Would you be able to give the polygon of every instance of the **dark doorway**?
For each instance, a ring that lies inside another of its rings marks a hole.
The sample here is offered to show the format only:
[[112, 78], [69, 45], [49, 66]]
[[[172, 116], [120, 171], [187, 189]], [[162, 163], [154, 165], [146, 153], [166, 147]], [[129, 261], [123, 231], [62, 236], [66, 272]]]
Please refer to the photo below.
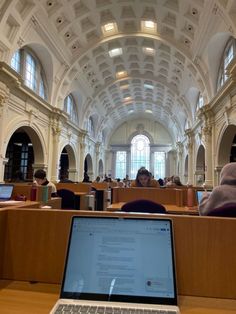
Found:
[[230, 162], [236, 162], [236, 135], [235, 135], [233, 140], [230, 154]]
[[60, 158], [60, 168], [59, 179], [63, 177], [63, 178], [67, 178], [68, 177], [69, 163], [68, 153], [66, 149], [67, 148], [63, 148]]
[[15, 181], [19, 180], [19, 174], [20, 172], [21, 179], [25, 181], [33, 181], [33, 168], [32, 166], [34, 162], [34, 152], [32, 143], [29, 137], [26, 132], [21, 132], [23, 131], [18, 132], [16, 131], [10, 139], [7, 149], [6, 154], [6, 158], [8, 158], [8, 162], [5, 167], [4, 180], [8, 181], [10, 180]]

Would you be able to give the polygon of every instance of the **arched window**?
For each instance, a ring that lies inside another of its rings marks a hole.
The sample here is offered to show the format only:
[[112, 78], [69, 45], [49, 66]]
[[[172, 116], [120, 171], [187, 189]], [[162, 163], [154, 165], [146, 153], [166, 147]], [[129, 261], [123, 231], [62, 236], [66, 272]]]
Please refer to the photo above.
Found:
[[25, 85], [31, 89], [41, 97], [44, 99], [47, 99], [46, 90], [45, 77], [42, 66], [39, 60], [35, 54], [28, 48], [23, 48], [21, 49], [16, 51], [13, 56], [11, 60], [11, 67], [17, 72], [21, 75], [24, 81]]
[[71, 121], [76, 122], [78, 122], [78, 117], [77, 113], [76, 106], [73, 96], [70, 94], [65, 98], [64, 103], [64, 110], [70, 117]]
[[92, 117], [89, 117], [87, 127], [88, 134], [92, 137], [95, 137], [95, 132], [94, 125]]
[[203, 108], [204, 102], [204, 101], [203, 97], [201, 93], [200, 92], [196, 103], [196, 113], [202, 106]]
[[116, 156], [116, 164], [115, 177], [118, 178], [122, 179], [125, 178], [127, 172], [126, 171], [126, 166], [127, 168], [126, 161], [126, 155], [127, 157], [126, 151], [117, 151]]
[[157, 179], [162, 178], [162, 180], [165, 176], [165, 152], [155, 152], [154, 155], [154, 177]]
[[131, 144], [131, 179], [135, 178], [138, 170], [140, 167], [144, 167], [148, 169], [149, 169], [150, 161], [150, 142], [147, 136], [143, 135], [137, 135], [132, 139]]
[[232, 60], [235, 56], [236, 52], [236, 41], [234, 38], [230, 38], [230, 39], [227, 43], [224, 50], [221, 61], [218, 74], [217, 89], [218, 90], [221, 88], [226, 81], [228, 77], [226, 73], [226, 71], [227, 67]]

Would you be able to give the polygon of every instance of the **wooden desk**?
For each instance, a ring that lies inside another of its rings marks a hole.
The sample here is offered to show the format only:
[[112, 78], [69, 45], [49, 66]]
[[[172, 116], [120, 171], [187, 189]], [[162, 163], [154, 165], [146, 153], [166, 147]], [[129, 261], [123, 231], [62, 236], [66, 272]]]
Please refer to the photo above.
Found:
[[[178, 206], [170, 204], [166, 204], [164, 205], [168, 214], [180, 214], [195, 215], [199, 215], [199, 213], [197, 207], [196, 207]], [[110, 204], [107, 208], [107, 211], [120, 211], [122, 206], [127, 202], [116, 202], [118, 203], [114, 203]]]
[[[0, 283], [0, 308], [1, 314], [48, 314], [58, 298], [59, 294], [60, 286], [53, 284], [35, 283], [31, 284], [28, 282], [11, 281], [3, 280]], [[207, 298], [184, 296], [179, 296], [179, 306], [182, 314], [236, 314], [236, 300], [225, 299]]]

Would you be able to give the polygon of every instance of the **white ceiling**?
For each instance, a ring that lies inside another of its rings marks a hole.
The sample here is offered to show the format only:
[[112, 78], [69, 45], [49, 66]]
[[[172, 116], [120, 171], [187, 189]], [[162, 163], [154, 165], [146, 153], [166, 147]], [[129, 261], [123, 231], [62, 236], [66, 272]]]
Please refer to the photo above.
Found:
[[[234, 32], [235, 28], [233, 17], [236, 11], [236, 1], [228, 0], [215, 1], [211, 0], [82, 0], [58, 0], [22, 1], [11, 1], [17, 14], [22, 17], [32, 15], [35, 28], [41, 29], [41, 38], [50, 45], [51, 50], [57, 49], [57, 56], [63, 69], [55, 75], [54, 82], [60, 82], [60, 93], [52, 95], [52, 101], [63, 99], [70, 91], [74, 94], [80, 110], [79, 114], [81, 118], [85, 119], [93, 115], [97, 124], [97, 131], [105, 130], [109, 132], [127, 120], [143, 117], [155, 120], [164, 125], [175, 140], [183, 134], [186, 118], [192, 125], [194, 121], [194, 109], [199, 91], [204, 97], [204, 101], [209, 102], [215, 92], [215, 83], [210, 76], [209, 64], [219, 60], [223, 47], [215, 43], [215, 37], [217, 33], [224, 34], [224, 41]], [[107, 35], [102, 32], [102, 26], [115, 21], [117, 27], [115, 31]], [[156, 22], [156, 29], [149, 31], [141, 27], [141, 23], [146, 20]], [[109, 51], [115, 48], [122, 48], [122, 54], [117, 57], [110, 57]], [[144, 51], [145, 48], [154, 48], [154, 55]], [[126, 71], [123, 77], [116, 78], [119, 71]], [[212, 59], [208, 56], [212, 51]], [[214, 76], [218, 75], [215, 68]]]

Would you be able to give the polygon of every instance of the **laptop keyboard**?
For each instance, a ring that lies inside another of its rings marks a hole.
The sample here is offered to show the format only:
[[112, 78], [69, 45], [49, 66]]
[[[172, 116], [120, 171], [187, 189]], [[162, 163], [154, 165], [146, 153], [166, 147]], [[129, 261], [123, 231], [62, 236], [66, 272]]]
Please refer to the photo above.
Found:
[[89, 306], [76, 305], [66, 304], [60, 304], [57, 308], [55, 312], [55, 314], [67, 314], [71, 313], [88, 314], [174, 314], [178, 313], [174, 310], [166, 310], [160, 309], [162, 310], [151, 310], [136, 308], [138, 309], [132, 308], [121, 308], [115, 307]]

